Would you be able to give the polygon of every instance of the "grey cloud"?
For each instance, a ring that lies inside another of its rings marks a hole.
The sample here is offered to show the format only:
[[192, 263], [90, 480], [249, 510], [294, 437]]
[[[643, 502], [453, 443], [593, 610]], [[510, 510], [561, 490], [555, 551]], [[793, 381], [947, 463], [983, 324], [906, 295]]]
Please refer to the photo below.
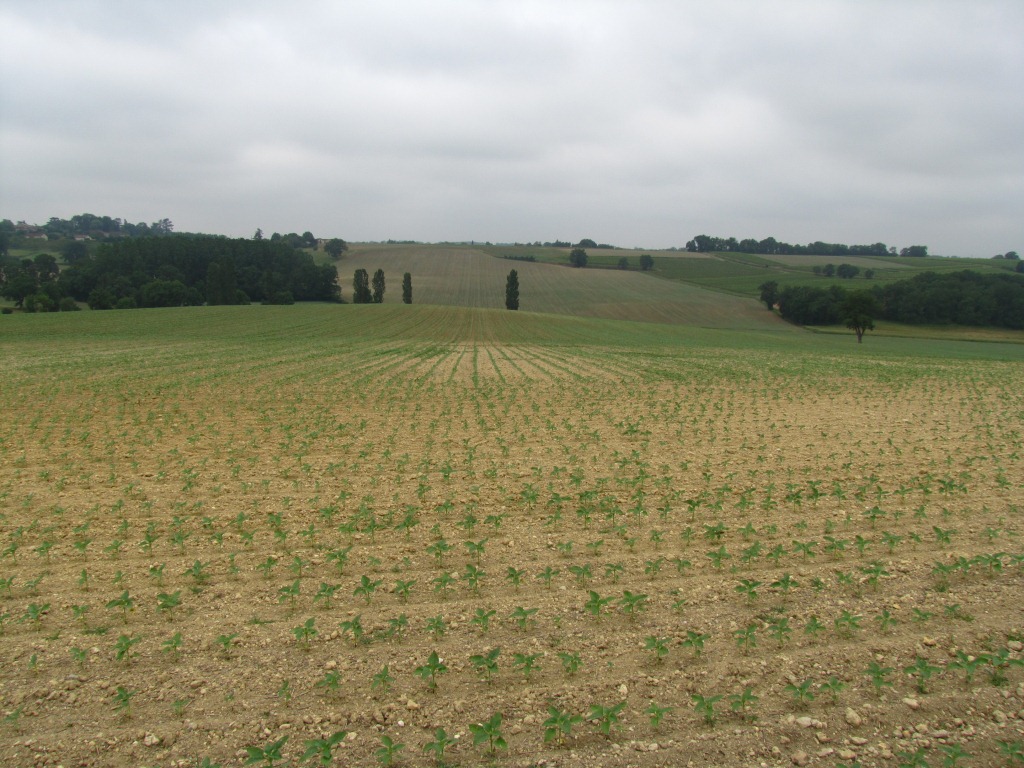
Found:
[[384, 238], [525, 240], [584, 236], [625, 245], [678, 246], [698, 232], [792, 240], [927, 242], [934, 252], [984, 256], [1024, 245], [1019, 210], [1024, 209], [1024, 100], [1020, 100], [1024, 7], [1012, 0], [969, 3], [809, 2], [454, 2], [134, 3], [94, 2], [12, 3], [0, 9], [0, 24], [16, 33], [0, 55], [0, 215], [37, 219], [89, 210], [136, 219], [173, 218], [180, 228], [248, 235], [258, 225], [269, 231], [311, 230], [356, 239]]

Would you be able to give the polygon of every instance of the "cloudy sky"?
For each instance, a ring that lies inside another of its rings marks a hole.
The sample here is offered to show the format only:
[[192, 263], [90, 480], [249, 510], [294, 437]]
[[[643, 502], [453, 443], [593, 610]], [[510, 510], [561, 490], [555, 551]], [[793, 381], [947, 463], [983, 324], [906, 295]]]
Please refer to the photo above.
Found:
[[928, 244], [932, 253], [986, 257], [1012, 249], [1024, 252], [1024, 3], [1019, 0], [733, 0], [712, 2], [679, 0], [264, 1], [260, 0], [0, 0], [0, 217], [34, 222], [86, 212], [148, 222], [167, 217], [181, 230], [250, 236], [256, 228], [367, 240], [385, 239], [522, 241], [590, 238], [623, 246], [680, 247], [695, 234], [851, 243]]

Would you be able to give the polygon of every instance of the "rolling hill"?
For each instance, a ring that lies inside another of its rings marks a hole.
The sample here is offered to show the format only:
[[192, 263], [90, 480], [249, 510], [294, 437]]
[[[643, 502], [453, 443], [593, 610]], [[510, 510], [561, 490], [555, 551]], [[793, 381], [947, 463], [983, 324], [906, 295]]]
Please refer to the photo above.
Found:
[[665, 280], [641, 272], [603, 269], [574, 269], [559, 265], [509, 260], [492, 256], [470, 246], [394, 245], [356, 245], [337, 263], [344, 297], [351, 298], [351, 275], [360, 267], [371, 273], [382, 268], [388, 281], [385, 303], [401, 302], [400, 283], [403, 272], [412, 274], [414, 303], [503, 309], [506, 276], [514, 268], [519, 274], [521, 311], [694, 326], [706, 328], [792, 330], [790, 326], [766, 311], [755, 299], [726, 294], [679, 281]]

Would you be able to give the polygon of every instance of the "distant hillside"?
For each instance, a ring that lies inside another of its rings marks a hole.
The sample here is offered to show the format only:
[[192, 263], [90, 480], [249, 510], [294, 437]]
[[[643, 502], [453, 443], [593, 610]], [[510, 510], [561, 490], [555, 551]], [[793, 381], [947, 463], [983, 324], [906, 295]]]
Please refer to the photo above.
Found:
[[518, 261], [491, 256], [470, 246], [394, 245], [351, 245], [350, 251], [337, 264], [343, 299], [350, 300], [355, 269], [384, 270], [387, 282], [384, 303], [401, 303], [401, 279], [406, 271], [412, 275], [414, 303], [470, 307], [503, 308], [506, 277], [513, 268], [519, 273], [521, 311], [554, 313], [588, 317], [676, 324], [713, 328], [786, 330], [790, 326], [766, 311], [754, 298], [732, 296], [677, 282], [657, 279], [639, 271], [599, 269], [577, 269], [549, 264]]

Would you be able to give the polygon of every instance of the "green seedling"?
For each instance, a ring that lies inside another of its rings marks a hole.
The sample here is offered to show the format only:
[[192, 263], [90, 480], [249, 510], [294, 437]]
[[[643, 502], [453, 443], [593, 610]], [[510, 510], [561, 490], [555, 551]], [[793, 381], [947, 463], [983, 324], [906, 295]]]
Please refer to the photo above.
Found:
[[180, 606], [181, 602], [181, 590], [177, 590], [170, 594], [163, 592], [158, 593], [157, 597], [158, 605], [158, 609], [170, 620], [172, 617], [174, 609]]
[[836, 632], [844, 637], [850, 638], [860, 627], [861, 616], [850, 614], [849, 610], [844, 610], [839, 617], [834, 620], [834, 624]]
[[497, 647], [492, 649], [485, 654], [478, 654], [470, 656], [469, 660], [478, 673], [488, 682], [492, 681], [492, 676], [497, 672], [498, 668], [497, 659], [501, 652], [501, 648]]
[[230, 658], [230, 654], [231, 648], [235, 640], [238, 636], [238, 633], [232, 633], [230, 634], [221, 634], [216, 638], [215, 642], [221, 646], [221, 652], [224, 658]]
[[127, 625], [129, 611], [134, 611], [135, 603], [134, 599], [129, 594], [128, 590], [124, 590], [120, 596], [108, 602], [105, 607], [109, 610], [121, 610], [123, 621]]
[[608, 604], [612, 601], [613, 597], [601, 597], [596, 591], [589, 591], [589, 598], [584, 605], [585, 610], [596, 618], [600, 619], [602, 612]]
[[388, 665], [384, 665], [377, 673], [372, 676], [371, 681], [371, 689], [374, 690], [380, 689], [385, 695], [389, 690], [394, 679], [390, 672]]
[[441, 768], [446, 767], [445, 756], [447, 749], [457, 743], [455, 738], [449, 736], [443, 727], [439, 727], [434, 731], [433, 740], [426, 743], [422, 748], [424, 752], [432, 754], [435, 764]]
[[648, 715], [651, 727], [655, 729], [659, 728], [665, 716], [675, 710], [675, 707], [669, 706], [659, 706], [652, 701], [644, 712]]
[[506, 579], [511, 582], [517, 593], [523, 579], [527, 573], [525, 569], [517, 569], [511, 566], [509, 566], [506, 572]]
[[890, 667], [882, 667], [876, 661], [872, 661], [864, 672], [871, 678], [871, 683], [875, 690], [877, 695], [881, 697], [882, 689], [886, 687], [893, 688], [893, 683], [886, 678], [895, 670]]
[[537, 661], [544, 655], [541, 653], [528, 654], [518, 653], [514, 653], [512, 665], [514, 669], [523, 673], [524, 677], [528, 680], [537, 667]]
[[521, 606], [517, 606], [510, 616], [510, 617], [519, 629], [525, 629], [532, 624], [534, 615], [538, 612], [539, 608], [525, 608]]
[[763, 582], [749, 579], [743, 579], [735, 588], [736, 592], [747, 596], [748, 600], [752, 602], [758, 597], [757, 588], [761, 586]]
[[750, 711], [760, 698], [752, 693], [752, 688], [746, 687], [743, 691], [737, 694], [732, 694], [728, 696], [731, 710], [743, 719], [753, 718]]
[[412, 588], [416, 583], [416, 579], [412, 579], [408, 580], [397, 580], [393, 591], [398, 597], [401, 602], [405, 603], [408, 601]]
[[176, 632], [171, 637], [163, 642], [161, 647], [161, 651], [170, 655], [175, 660], [179, 659], [181, 644], [182, 646], [182, 636], [180, 632]]
[[115, 644], [115, 658], [119, 661], [124, 661], [127, 665], [131, 665], [131, 660], [134, 654], [132, 648], [141, 641], [141, 637], [134, 637], [136, 636], [122, 634], [118, 638]]
[[301, 625], [293, 628], [292, 632], [296, 639], [302, 646], [304, 650], [309, 650], [312, 640], [318, 633], [314, 626], [315, 622], [315, 617], [310, 617]]
[[550, 589], [554, 578], [556, 576], [560, 573], [559, 569], [554, 569], [550, 565], [545, 567], [543, 571], [538, 574], [537, 579], [544, 583], [545, 588]]
[[88, 652], [84, 649], [76, 646], [69, 649], [69, 652], [76, 664], [80, 668], [84, 667], [88, 657]]
[[290, 684], [290, 680], [286, 678], [283, 681], [280, 687], [276, 693], [278, 697], [283, 703], [285, 707], [289, 707], [293, 696], [292, 690]]
[[810, 679], [805, 679], [801, 684], [789, 684], [785, 686], [784, 690], [792, 695], [798, 708], [806, 708], [810, 702], [815, 699], [815, 695], [812, 689], [813, 681]]
[[650, 651], [654, 654], [656, 663], [661, 663], [669, 653], [668, 638], [660, 638], [654, 635], [645, 637], [644, 642], [644, 649]]
[[336, 746], [344, 741], [349, 733], [345, 731], [338, 731], [324, 739], [305, 740], [306, 749], [299, 761], [317, 763], [323, 766], [330, 766], [333, 761], [333, 750]]
[[695, 658], [700, 658], [703, 651], [705, 642], [710, 639], [710, 635], [701, 633], [691, 630], [687, 630], [687, 636], [681, 641], [681, 645], [691, 648]]
[[301, 579], [296, 579], [291, 584], [280, 587], [278, 591], [278, 602], [282, 603], [288, 600], [290, 613], [295, 611], [296, 606], [296, 602], [301, 592]]
[[605, 577], [610, 579], [613, 583], [617, 583], [624, 572], [625, 568], [623, 564], [618, 562], [614, 563], [609, 563], [605, 565]]
[[414, 670], [414, 673], [428, 684], [428, 687], [432, 692], [437, 690], [437, 677], [448, 672], [448, 668], [439, 657], [436, 651], [433, 651], [428, 658], [427, 662]]
[[562, 663], [563, 670], [567, 676], [572, 677], [577, 673], [581, 665], [581, 658], [579, 654], [565, 651], [560, 651], [558, 656]]
[[261, 763], [269, 768], [283, 761], [282, 748], [288, 740], [290, 736], [285, 736], [278, 740], [262, 747], [252, 746], [245, 747], [248, 757], [245, 764], [250, 765]]
[[478, 746], [487, 743], [487, 753], [492, 756], [500, 749], [507, 749], [507, 743], [503, 736], [501, 731], [502, 717], [501, 713], [496, 713], [486, 721], [468, 726], [473, 736], [474, 745]]
[[321, 601], [324, 603], [324, 608], [329, 610], [331, 606], [331, 602], [336, 592], [340, 589], [340, 585], [333, 585], [322, 581], [318, 590], [313, 599], [314, 603]]
[[784, 646], [786, 642], [790, 639], [792, 631], [787, 617], [777, 617], [768, 622], [768, 630], [770, 635], [778, 642], [780, 647]]
[[446, 624], [441, 614], [428, 618], [426, 624], [427, 631], [436, 639], [443, 637], [447, 630]]
[[469, 586], [474, 593], [478, 593], [480, 583], [487, 573], [474, 564], [467, 564], [463, 573], [462, 578]]
[[383, 766], [390, 766], [394, 764], [397, 753], [405, 748], [405, 744], [396, 742], [390, 737], [386, 735], [381, 735], [379, 739], [380, 747], [376, 752], [378, 762]]
[[972, 685], [974, 677], [978, 669], [982, 668], [989, 663], [989, 658], [985, 653], [977, 656], [968, 655], [963, 650], [956, 650], [956, 660], [949, 662], [948, 667], [952, 669], [958, 669], [963, 671], [965, 676], [965, 684], [968, 686]]
[[645, 609], [648, 599], [648, 595], [641, 593], [634, 593], [628, 590], [624, 590], [623, 597], [619, 599], [618, 603], [621, 610], [633, 621], [637, 614]]
[[609, 707], [595, 704], [592, 704], [586, 719], [596, 723], [600, 733], [609, 738], [612, 727], [618, 727], [621, 714], [625, 708], [626, 702], [623, 701]]
[[833, 704], [837, 704], [839, 694], [845, 689], [846, 685], [834, 676], [830, 676], [829, 680], [819, 685], [819, 692], [824, 692], [829, 694]]
[[716, 695], [705, 697], [699, 694], [693, 694], [691, 698], [695, 709], [706, 724], [713, 727], [715, 725], [716, 715], [714, 707], [723, 697], [722, 695]]
[[542, 724], [545, 729], [544, 738], [545, 743], [555, 741], [557, 746], [562, 746], [571, 733], [572, 728], [584, 720], [581, 715], [559, 710], [556, 706], [548, 704], [547, 710], [549, 717]]
[[362, 597], [367, 605], [369, 605], [377, 589], [383, 582], [383, 580], [371, 580], [368, 576], [364, 575], [360, 579], [360, 583], [355, 589], [353, 593], [355, 597]]
[[387, 632], [387, 637], [396, 638], [400, 643], [403, 639], [405, 633], [408, 629], [409, 625], [408, 617], [403, 613], [397, 617], [389, 619], [389, 626]]
[[339, 625], [343, 636], [351, 636], [353, 644], [357, 645], [361, 643], [364, 632], [361, 621], [361, 614], [358, 614], [350, 619], [340, 622]]
[[490, 620], [495, 616], [496, 611], [492, 609], [477, 608], [474, 616], [472, 617], [471, 622], [477, 626], [481, 633], [486, 634], [490, 626]]
[[114, 709], [127, 718], [131, 718], [131, 701], [137, 692], [129, 690], [119, 685], [114, 694]]
[[757, 647], [757, 639], [756, 637], [757, 625], [752, 623], [743, 629], [737, 630], [733, 632], [733, 636], [739, 649], [746, 655], [750, 650]]
[[335, 695], [340, 691], [342, 681], [340, 673], [335, 670], [329, 670], [324, 673], [322, 678], [314, 684], [316, 688], [320, 688], [330, 695]]
[[50, 603], [38, 604], [34, 602], [27, 606], [25, 612], [19, 621], [19, 623], [30, 621], [35, 629], [39, 629], [43, 619], [48, 613], [50, 609]]

